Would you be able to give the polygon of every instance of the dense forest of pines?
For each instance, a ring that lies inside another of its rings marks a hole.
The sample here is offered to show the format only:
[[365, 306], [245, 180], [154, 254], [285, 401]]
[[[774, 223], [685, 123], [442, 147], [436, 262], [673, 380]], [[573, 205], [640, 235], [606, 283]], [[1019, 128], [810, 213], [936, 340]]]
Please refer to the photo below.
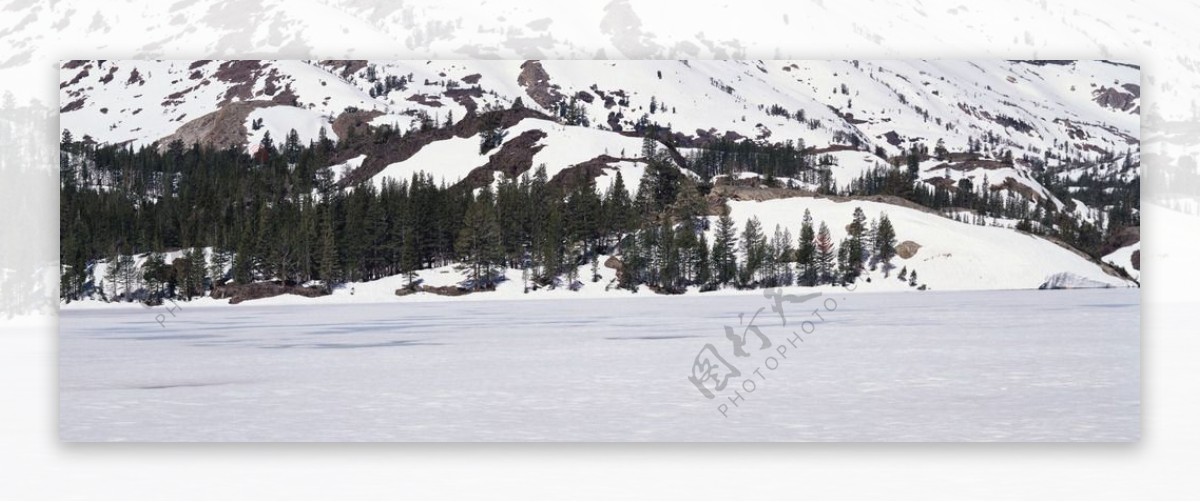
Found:
[[[412, 284], [419, 269], [461, 262], [468, 271], [467, 289], [492, 289], [505, 269], [521, 269], [526, 288], [577, 287], [581, 281], [596, 280], [601, 255], [619, 254], [619, 287], [677, 293], [692, 285], [706, 289], [852, 282], [864, 267], [888, 263], [894, 253], [895, 234], [885, 214], [869, 224], [861, 210], [847, 216], [853, 235], [841, 243], [832, 243], [826, 222], [815, 223], [806, 215], [798, 239], [778, 230], [769, 235], [754, 218], [738, 227], [727, 215], [716, 220], [715, 242], [707, 243], [703, 198], [696, 183], [669, 164], [666, 155], [647, 139], [644, 155], [649, 165], [636, 193], [631, 194], [620, 176], [600, 194], [591, 179], [568, 189], [548, 181], [545, 168], [477, 190], [436, 184], [428, 173], [377, 188], [369, 180], [339, 190], [328, 164], [338, 145], [327, 138], [302, 146], [294, 133], [278, 145], [267, 135], [253, 156], [240, 149], [222, 150], [176, 142], [163, 149], [105, 145], [75, 140], [65, 131], [61, 143], [61, 228], [62, 298], [69, 300], [129, 291], [122, 300], [202, 297], [216, 285], [270, 281], [291, 285], [318, 282], [326, 287], [404, 273]], [[100, 259], [109, 263], [105, 277], [90, 282], [89, 267]], [[180, 256], [168, 263], [163, 252], [182, 249]], [[149, 253], [138, 267], [133, 256]]]
[[[146, 301], [203, 296], [217, 286], [269, 281], [285, 285], [320, 284], [327, 292], [341, 284], [404, 274], [413, 288], [418, 270], [460, 262], [468, 272], [467, 289], [491, 290], [508, 269], [519, 269], [526, 289], [577, 287], [584, 281], [598, 281], [601, 256], [618, 256], [618, 287], [636, 290], [642, 286], [664, 293], [681, 293], [687, 289], [744, 288], [848, 283], [881, 264], [887, 269], [895, 252], [895, 232], [885, 214], [870, 220], [860, 211], [847, 215], [849, 238], [833, 243], [827, 225], [847, 222], [815, 222], [805, 213], [800, 236], [763, 228], [755, 218], [739, 224], [724, 216], [717, 218], [710, 243], [705, 195], [711, 186], [683, 175], [653, 138], [646, 138], [641, 156], [649, 164], [635, 194], [618, 174], [612, 186], [597, 190], [592, 179], [570, 186], [549, 181], [544, 168], [479, 189], [438, 184], [430, 173], [377, 186], [368, 180], [341, 187], [329, 165], [342, 145], [321, 134], [316, 142], [302, 144], [294, 130], [278, 144], [267, 133], [252, 155], [240, 148], [222, 149], [174, 142], [163, 148], [97, 144], [64, 131], [61, 142], [61, 295], [65, 300], [115, 296]], [[830, 195], [894, 195], [972, 223], [985, 224], [988, 217], [1018, 220], [1017, 229], [1055, 236], [1096, 257], [1107, 230], [1137, 224], [1138, 190], [1083, 175], [1068, 193], [1056, 171], [1042, 168], [1039, 181], [1065, 201], [1072, 197], [1097, 207], [1110, 207], [1105, 229], [1040, 203], [1032, 204], [1006, 191], [1004, 196], [962, 178], [956, 183], [918, 183], [920, 161], [951, 156], [939, 142], [932, 155], [924, 145], [914, 145], [907, 154], [884, 161], [847, 184], [835, 188], [825, 166], [836, 161], [793, 142], [770, 144], [723, 139], [691, 152], [683, 161], [704, 180], [748, 170], [762, 174], [768, 186], [783, 177]], [[972, 155], [983, 150], [1011, 166], [1013, 159], [995, 138], [972, 141]], [[496, 147], [504, 137], [499, 124], [483, 123], [481, 152]], [[104, 277], [93, 280], [89, 270], [98, 261], [109, 263]], [[916, 271], [902, 270], [902, 277], [917, 288]], [[168, 263], [164, 251], [183, 251]], [[424, 128], [439, 127], [432, 119]], [[559, 115], [571, 115], [569, 105]]]

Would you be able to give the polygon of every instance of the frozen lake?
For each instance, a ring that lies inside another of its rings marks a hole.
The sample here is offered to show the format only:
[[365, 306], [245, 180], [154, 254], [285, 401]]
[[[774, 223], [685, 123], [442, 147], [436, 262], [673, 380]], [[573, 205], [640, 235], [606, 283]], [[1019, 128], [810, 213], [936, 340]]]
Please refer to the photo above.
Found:
[[[60, 436], [65, 441], [1079, 441], [1132, 441], [1140, 437], [1140, 381], [1139, 290], [948, 292], [881, 294], [830, 293], [802, 304], [783, 303], [787, 327], [762, 295], [523, 301], [466, 301], [345, 305], [183, 307], [171, 315], [163, 308], [64, 309], [60, 316]], [[708, 400], [690, 380], [695, 360], [707, 343], [742, 373]], [[746, 357], [736, 357], [724, 326], [740, 334], [738, 314], [748, 320], [762, 307], [755, 323], [772, 345], [762, 350], [757, 335], [747, 333]]]

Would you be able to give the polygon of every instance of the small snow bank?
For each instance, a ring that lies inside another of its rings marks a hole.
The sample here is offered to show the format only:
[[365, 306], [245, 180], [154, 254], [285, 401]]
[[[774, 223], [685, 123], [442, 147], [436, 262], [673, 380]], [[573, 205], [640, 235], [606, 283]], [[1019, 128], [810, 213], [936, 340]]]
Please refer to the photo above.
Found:
[[1047, 277], [1046, 281], [1037, 288], [1042, 290], [1053, 289], [1086, 289], [1109, 288], [1114, 287], [1110, 284], [1082, 277], [1069, 272], [1061, 272]]
[[359, 168], [367, 158], [367, 155], [361, 154], [344, 162], [330, 166], [330, 168], [333, 172], [333, 180], [335, 183], [339, 182], [348, 175]]
[[1140, 242], [1131, 245], [1120, 248], [1113, 252], [1103, 257], [1102, 261], [1123, 269], [1135, 280], [1140, 280], [1140, 268], [1134, 265], [1134, 258], [1135, 254], [1140, 256]]

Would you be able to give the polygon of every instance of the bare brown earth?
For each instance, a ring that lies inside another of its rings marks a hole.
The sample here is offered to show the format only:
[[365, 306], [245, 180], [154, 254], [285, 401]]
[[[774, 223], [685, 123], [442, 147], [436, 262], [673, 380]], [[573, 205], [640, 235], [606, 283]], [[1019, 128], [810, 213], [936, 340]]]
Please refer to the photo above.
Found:
[[366, 67], [368, 63], [366, 60], [321, 60], [320, 63], [323, 66], [327, 66], [336, 69], [340, 69], [340, 73], [343, 78], [348, 77], [353, 74]]
[[1030, 201], [1041, 201], [1044, 197], [1035, 191], [1030, 187], [1017, 181], [1011, 177], [1006, 177], [1000, 185], [993, 185], [988, 188], [994, 192], [1006, 189], [1020, 194]]
[[464, 187], [477, 188], [490, 184], [494, 179], [494, 173], [499, 172], [510, 178], [514, 178], [525, 172], [529, 171], [533, 166], [533, 157], [543, 147], [535, 144], [547, 136], [544, 132], [537, 130], [530, 130], [506, 141], [489, 159], [487, 163], [474, 169], [460, 182]]
[[219, 81], [231, 84], [219, 104], [221, 106], [237, 101], [245, 101], [253, 99], [253, 89], [265, 68], [263, 62], [258, 60], [233, 60], [221, 63], [213, 75]]
[[477, 87], [470, 88], [464, 88], [448, 89], [443, 92], [443, 95], [452, 99], [459, 104], [465, 107], [470, 115], [477, 112], [479, 106], [474, 99], [483, 97], [483, 92], [481, 88]]
[[423, 147], [435, 141], [448, 139], [453, 137], [468, 138], [479, 132], [484, 124], [484, 117], [498, 120], [500, 126], [507, 128], [526, 118], [539, 118], [547, 120], [551, 118], [535, 110], [527, 108], [515, 108], [467, 116], [450, 127], [433, 129], [426, 131], [415, 131], [403, 136], [395, 136], [384, 142], [377, 143], [365, 135], [358, 137], [357, 143], [346, 145], [331, 160], [331, 164], [337, 164], [364, 153], [367, 156], [362, 165], [341, 180], [341, 186], [351, 185], [370, 178], [392, 163], [403, 161], [411, 157]]
[[1103, 107], [1121, 111], [1128, 111], [1137, 105], [1134, 103], [1140, 94], [1140, 87], [1132, 84], [1126, 84], [1124, 90], [1102, 86], [1098, 89], [1093, 91], [1093, 100], [1098, 104]]
[[601, 155], [587, 161], [572, 166], [561, 171], [549, 180], [549, 185], [560, 187], [567, 189], [585, 181], [591, 179], [593, 180], [603, 174], [605, 168], [609, 167], [610, 163], [621, 161], [633, 161], [644, 160], [639, 158], [627, 158], [615, 157], [607, 155]]
[[175, 140], [181, 140], [185, 145], [200, 144], [214, 146], [220, 148], [241, 147], [246, 145], [248, 132], [245, 125], [248, 115], [255, 109], [276, 105], [277, 103], [265, 101], [243, 101], [230, 103], [213, 112], [209, 113], [183, 124], [172, 134], [159, 140], [159, 149], [164, 148]]
[[383, 112], [372, 110], [355, 110], [344, 112], [335, 118], [331, 125], [331, 128], [338, 138], [345, 138], [355, 135], [364, 136], [369, 133], [369, 122], [376, 117], [383, 115]]

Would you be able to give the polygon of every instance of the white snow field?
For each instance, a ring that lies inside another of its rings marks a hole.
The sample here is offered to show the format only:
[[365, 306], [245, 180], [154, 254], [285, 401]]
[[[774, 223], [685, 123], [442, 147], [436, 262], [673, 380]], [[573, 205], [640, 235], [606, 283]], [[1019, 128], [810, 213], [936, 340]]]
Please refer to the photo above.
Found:
[[[902, 267], [919, 272], [920, 281], [937, 290], [994, 289], [1029, 289], [1038, 287], [1056, 275], [1067, 274], [1083, 279], [1093, 287], [1135, 287], [1136, 283], [1108, 274], [1097, 264], [1075, 252], [1045, 239], [1003, 228], [962, 223], [924, 211], [896, 205], [860, 200], [840, 202], [826, 198], [795, 197], [763, 201], [729, 201], [730, 215], [741, 231], [747, 219], [757, 217], [769, 239], [777, 224], [795, 236], [800, 235], [803, 211], [810, 210], [815, 226], [826, 221], [834, 243], [844, 239], [855, 208], [862, 208], [868, 220], [887, 213], [895, 229], [897, 242], [912, 241], [922, 247], [909, 259], [896, 257], [891, 263], [898, 270]], [[902, 280], [870, 283], [869, 288], [911, 289]], [[715, 240], [715, 217], [708, 233], [708, 243]]]
[[[1140, 437], [1139, 290], [1116, 288], [1095, 290], [886, 293], [831, 292], [802, 304], [783, 303], [787, 327], [762, 295], [665, 297], [646, 294], [607, 299], [255, 306], [154, 308], [63, 309], [60, 319], [60, 437], [66, 441], [1133, 441]], [[689, 380], [698, 354], [709, 344], [741, 373], [710, 401]], [[740, 331], [738, 314], [749, 320], [762, 307], [755, 323], [773, 345], [760, 351], [757, 337], [749, 334], [748, 357], [735, 357], [724, 326]]]

